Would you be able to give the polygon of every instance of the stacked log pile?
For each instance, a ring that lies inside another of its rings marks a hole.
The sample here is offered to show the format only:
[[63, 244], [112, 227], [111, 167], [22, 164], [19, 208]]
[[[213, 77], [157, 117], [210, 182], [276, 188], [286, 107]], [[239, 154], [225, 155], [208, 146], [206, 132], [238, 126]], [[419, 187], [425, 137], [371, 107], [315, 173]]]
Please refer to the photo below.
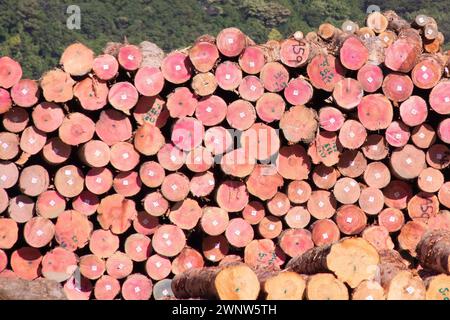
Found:
[[449, 55], [441, 50], [444, 39], [433, 18], [420, 15], [411, 24], [390, 11], [370, 13], [364, 27], [347, 20], [341, 28], [325, 23], [315, 32], [294, 34], [286, 40], [256, 44], [237, 28], [226, 28], [215, 37], [207, 35], [198, 38], [192, 46], [168, 54], [158, 63], [149, 46], [111, 43], [101, 56], [80, 43], [71, 44], [62, 54], [59, 67], [47, 72], [37, 81], [22, 78], [21, 64], [8, 57], [0, 57], [0, 111], [2, 118], [0, 138], [0, 278], [44, 279], [60, 282], [68, 299], [168, 299], [172, 298], [235, 299], [450, 299], [450, 182], [447, 175], [450, 162], [450, 98]]

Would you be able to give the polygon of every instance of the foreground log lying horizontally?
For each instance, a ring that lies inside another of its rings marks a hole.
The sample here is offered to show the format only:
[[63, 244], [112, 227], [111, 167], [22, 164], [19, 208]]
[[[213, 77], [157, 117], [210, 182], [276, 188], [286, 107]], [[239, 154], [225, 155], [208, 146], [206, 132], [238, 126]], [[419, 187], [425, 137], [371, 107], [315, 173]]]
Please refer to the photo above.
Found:
[[58, 282], [45, 279], [37, 279], [32, 281], [28, 281], [21, 279], [0, 278], [0, 300], [67, 300], [66, 296]]
[[431, 231], [425, 234], [417, 246], [417, 250], [418, 258], [422, 266], [429, 269], [439, 272], [450, 274], [450, 234], [449, 230], [438, 230], [434, 231]]
[[248, 266], [241, 264], [212, 268], [208, 268], [196, 270], [191, 270], [174, 277], [172, 284], [172, 289], [176, 298], [198, 298], [211, 299], [218, 298], [226, 300], [240, 299], [249, 300], [253, 300], [257, 298], [260, 290], [260, 284], [256, 275]]
[[286, 267], [301, 274], [312, 274], [329, 271], [334, 273], [340, 280], [347, 283], [350, 287], [355, 288], [364, 280], [370, 280], [375, 278], [379, 261], [379, 256], [375, 248], [366, 241], [360, 238], [351, 238], [349, 239], [344, 239], [336, 243], [312, 249], [304, 254], [290, 260]]

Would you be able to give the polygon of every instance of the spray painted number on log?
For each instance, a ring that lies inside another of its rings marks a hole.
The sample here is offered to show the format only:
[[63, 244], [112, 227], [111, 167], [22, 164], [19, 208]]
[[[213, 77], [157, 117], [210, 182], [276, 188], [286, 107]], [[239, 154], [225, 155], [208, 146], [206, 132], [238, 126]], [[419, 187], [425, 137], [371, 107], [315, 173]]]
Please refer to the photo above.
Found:
[[275, 81], [276, 79], [275, 86], [277, 89], [277, 91], [280, 91], [287, 87], [287, 81], [285, 76], [283, 72], [281, 70], [274, 75]]
[[[265, 257], [268, 256], [268, 254], [263, 252], [259, 252], [261, 253], [258, 253], [258, 262], [263, 263], [265, 263]], [[271, 256], [267, 263], [269, 265], [270, 265], [274, 264], [277, 258], [277, 256], [275, 252], [272, 252], [270, 255]]]
[[302, 63], [304, 58], [303, 56], [305, 52], [305, 48], [306, 44], [302, 41], [297, 44], [292, 46], [292, 50], [295, 55], [295, 59], [290, 59], [289, 62], [292, 63]]
[[318, 151], [320, 156], [323, 158], [324, 158], [333, 153], [338, 151], [336, 143], [326, 143], [328, 144], [321, 145]]
[[[426, 203], [425, 204], [421, 204], [420, 207], [422, 212], [421, 217], [424, 218], [429, 218], [431, 213], [432, 213], [434, 209], [432, 203], [433, 205], [433, 201], [431, 199], [427, 198], [425, 199]], [[430, 209], [430, 213], [429, 212]]]
[[447, 288], [440, 288], [438, 291], [444, 296], [444, 300], [450, 300], [450, 299], [447, 295], [447, 294], [449, 291], [449, 289]]
[[324, 61], [318, 66], [323, 67], [323, 70], [320, 71], [320, 75], [323, 82], [324, 80], [324, 83], [331, 83], [334, 78], [334, 73], [328, 68], [330, 65], [327, 56]]
[[162, 108], [162, 104], [158, 103], [156, 103], [147, 113], [144, 117], [144, 121], [148, 122], [152, 124], [155, 124], [159, 115], [160, 115]]

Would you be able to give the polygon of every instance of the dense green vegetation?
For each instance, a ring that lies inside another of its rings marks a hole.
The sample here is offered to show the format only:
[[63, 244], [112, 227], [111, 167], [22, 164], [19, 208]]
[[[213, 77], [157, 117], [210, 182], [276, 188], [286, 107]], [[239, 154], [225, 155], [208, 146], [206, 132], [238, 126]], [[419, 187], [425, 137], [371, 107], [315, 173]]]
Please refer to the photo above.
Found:
[[[105, 0], [2, 0], [0, 4], [0, 55], [12, 55], [24, 65], [25, 76], [38, 77], [45, 70], [56, 65], [63, 48], [73, 41], [81, 41], [99, 52], [108, 41], [122, 41], [125, 36], [132, 43], [149, 40], [168, 50], [185, 46], [198, 36], [207, 33], [215, 34], [224, 27], [237, 26], [258, 42], [264, 41], [269, 37], [278, 37], [300, 30], [306, 32], [326, 21], [340, 25], [344, 20], [349, 19], [362, 23], [367, 7], [371, 4], [377, 4], [383, 9], [394, 9], [403, 16], [411, 18], [420, 13], [432, 15], [438, 21], [440, 29], [450, 38], [450, 0], [369, 0], [237, 0]], [[66, 22], [70, 15], [66, 13], [67, 6], [77, 4], [81, 10], [81, 29], [68, 30]]]

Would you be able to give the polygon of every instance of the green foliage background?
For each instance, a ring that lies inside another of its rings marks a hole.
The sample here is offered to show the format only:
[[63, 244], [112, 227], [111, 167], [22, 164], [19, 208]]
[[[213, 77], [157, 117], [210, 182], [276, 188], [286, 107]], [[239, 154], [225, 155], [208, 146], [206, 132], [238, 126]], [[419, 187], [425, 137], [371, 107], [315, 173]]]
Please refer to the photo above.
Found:
[[[187, 46], [198, 36], [206, 33], [215, 34], [224, 27], [235, 26], [242, 30], [258, 42], [287, 35], [297, 30], [307, 32], [317, 27], [324, 22], [330, 22], [337, 25], [348, 19], [362, 23], [368, 6], [374, 3], [383, 9], [393, 9], [403, 16], [410, 19], [419, 13], [431, 15], [436, 19], [446, 38], [450, 38], [450, 0], [419, 0], [413, 1], [399, 0], [253, 0], [64, 0], [0, 0], [0, 55], [9, 55], [22, 62], [25, 76], [37, 78], [46, 70], [57, 65], [60, 54], [67, 45], [77, 40], [83, 42], [99, 53], [107, 41], [122, 41], [125, 35], [131, 43], [138, 43], [144, 40], [155, 42], [166, 51]], [[69, 30], [66, 26], [66, 21], [69, 16], [66, 12], [68, 5], [78, 5], [81, 9], [81, 30]]]

